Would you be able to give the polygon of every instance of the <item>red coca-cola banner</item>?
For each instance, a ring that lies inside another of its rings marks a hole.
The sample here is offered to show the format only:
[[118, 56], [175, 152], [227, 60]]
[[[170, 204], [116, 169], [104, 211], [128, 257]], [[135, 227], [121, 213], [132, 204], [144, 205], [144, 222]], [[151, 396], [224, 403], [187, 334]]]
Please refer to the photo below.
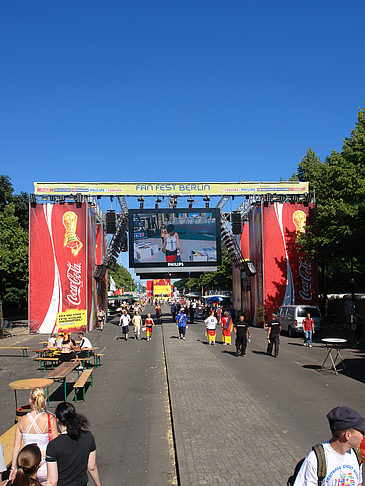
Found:
[[74, 204], [38, 204], [34, 207], [30, 207], [30, 250], [29, 319], [39, 321], [39, 332], [48, 333], [60, 330], [69, 332], [76, 331], [85, 331], [87, 326], [87, 259], [86, 234], [87, 204], [82, 204], [79, 208]]
[[305, 232], [305, 227], [311, 205], [306, 207], [302, 204], [276, 203], [263, 208], [263, 235], [264, 269], [265, 309], [265, 318], [269, 321], [271, 312], [276, 312], [281, 305], [317, 304], [317, 284], [316, 269], [314, 263], [298, 253], [297, 236]]

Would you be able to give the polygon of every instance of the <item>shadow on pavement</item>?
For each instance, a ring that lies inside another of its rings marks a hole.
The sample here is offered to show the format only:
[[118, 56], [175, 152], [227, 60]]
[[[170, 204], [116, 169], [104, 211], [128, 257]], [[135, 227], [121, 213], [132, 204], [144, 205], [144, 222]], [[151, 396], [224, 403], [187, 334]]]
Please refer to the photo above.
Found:
[[258, 355], [266, 355], [268, 354], [264, 351], [260, 351], [252, 350], [251, 352]]
[[221, 353], [228, 354], [232, 356], [236, 357], [237, 355], [235, 351], [232, 351], [222, 350]]

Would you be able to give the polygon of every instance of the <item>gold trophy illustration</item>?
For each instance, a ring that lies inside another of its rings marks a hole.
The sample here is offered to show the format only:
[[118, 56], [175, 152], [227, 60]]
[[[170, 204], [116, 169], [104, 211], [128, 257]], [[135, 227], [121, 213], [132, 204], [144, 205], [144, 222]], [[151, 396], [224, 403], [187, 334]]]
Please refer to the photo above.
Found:
[[296, 232], [299, 233], [304, 233], [305, 231], [306, 218], [306, 214], [301, 210], [296, 210], [293, 214], [292, 220], [296, 228]]
[[79, 238], [76, 234], [77, 224], [77, 216], [73, 211], [68, 211], [64, 213], [62, 220], [64, 226], [66, 230], [65, 234], [64, 243], [64, 247], [70, 248], [73, 255], [77, 256], [83, 246]]

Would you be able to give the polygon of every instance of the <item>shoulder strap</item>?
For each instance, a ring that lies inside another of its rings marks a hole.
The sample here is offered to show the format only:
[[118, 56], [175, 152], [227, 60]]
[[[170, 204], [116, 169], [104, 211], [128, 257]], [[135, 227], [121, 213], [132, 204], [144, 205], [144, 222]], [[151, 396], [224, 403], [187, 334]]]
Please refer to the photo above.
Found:
[[356, 448], [353, 448], [354, 453], [355, 452], [359, 465], [359, 466], [364, 462], [361, 449], [360, 447]]
[[315, 452], [317, 459], [317, 467], [318, 485], [320, 486], [323, 480], [326, 476], [327, 471], [326, 470], [326, 461], [324, 449], [322, 444], [318, 444], [314, 446], [313, 446], [312, 450]]

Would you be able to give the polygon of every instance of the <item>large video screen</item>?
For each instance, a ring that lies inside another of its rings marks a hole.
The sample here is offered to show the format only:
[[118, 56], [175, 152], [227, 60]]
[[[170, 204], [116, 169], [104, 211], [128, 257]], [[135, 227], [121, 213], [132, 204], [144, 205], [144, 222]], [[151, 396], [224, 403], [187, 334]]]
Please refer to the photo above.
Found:
[[194, 268], [215, 267], [221, 263], [220, 224], [220, 209], [137, 209], [129, 211], [129, 252], [130, 267], [144, 269], [183, 271], [194, 270]]

